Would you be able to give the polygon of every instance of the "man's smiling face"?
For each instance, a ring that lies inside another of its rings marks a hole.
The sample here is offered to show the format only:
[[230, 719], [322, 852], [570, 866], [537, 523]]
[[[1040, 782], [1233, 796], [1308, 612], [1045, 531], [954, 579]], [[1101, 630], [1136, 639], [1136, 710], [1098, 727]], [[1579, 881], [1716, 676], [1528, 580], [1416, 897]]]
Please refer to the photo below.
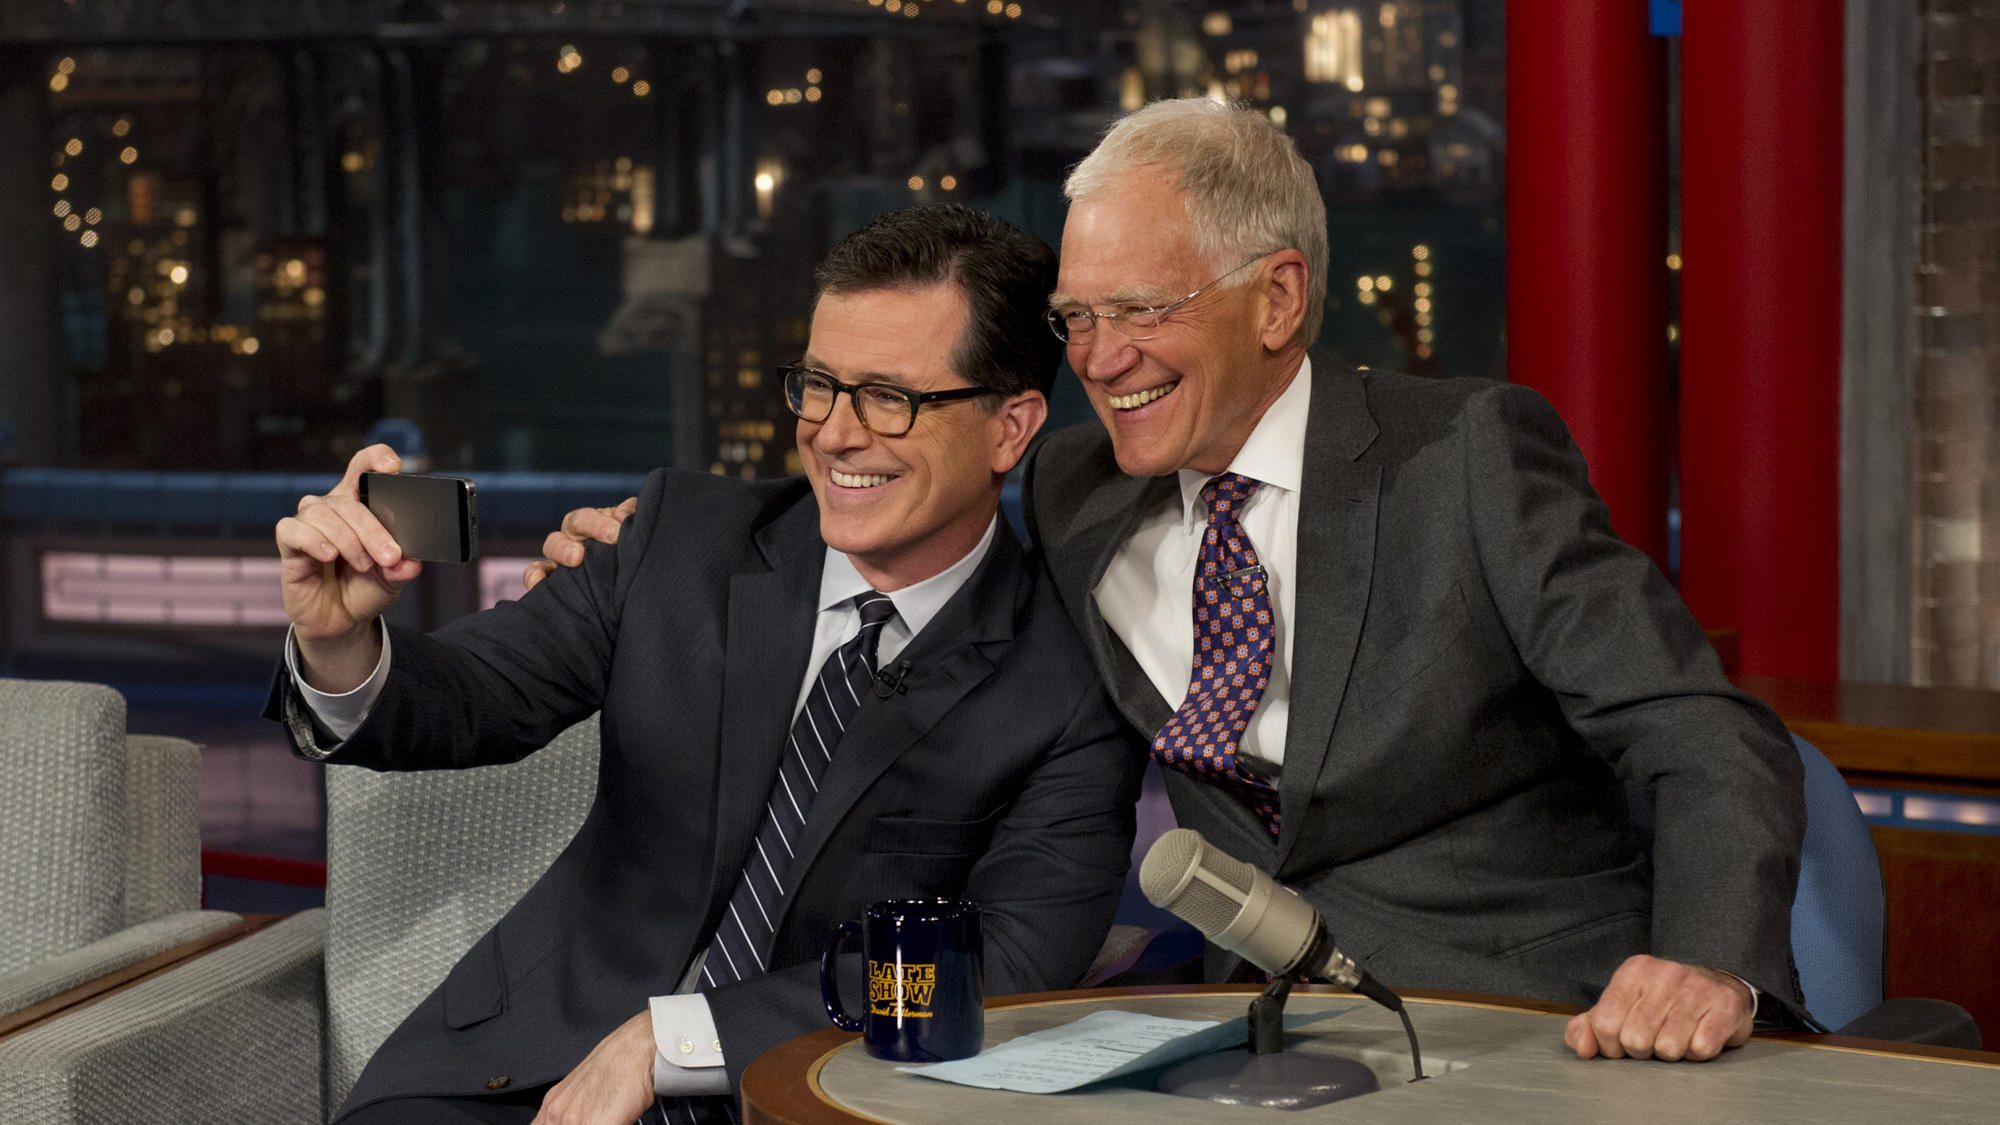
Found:
[[[1045, 408], [1038, 392], [1027, 392], [994, 409], [991, 398], [922, 404], [909, 434], [888, 439], [868, 431], [857, 418], [850, 395], [839, 394], [823, 423], [798, 422], [796, 436], [801, 459], [818, 502], [822, 539], [852, 558], [857, 568], [878, 590], [892, 591], [935, 575], [973, 550], [994, 515], [1004, 475], [1020, 457]], [[971, 318], [965, 297], [954, 283], [823, 294], [814, 311], [805, 363], [846, 384], [888, 383], [922, 393], [972, 385], [955, 371], [951, 357]], [[1021, 434], [1021, 401], [1029, 399], [1034, 422]]]
[[[1111, 436], [1120, 469], [1134, 476], [1156, 476], [1187, 467], [1211, 473], [1224, 470], [1276, 392], [1267, 382], [1255, 294], [1265, 265], [1256, 262], [1179, 308], [1137, 342], [1105, 322], [1068, 348], [1068, 358]], [[1208, 263], [1197, 253], [1182, 194], [1171, 175], [1143, 166], [1071, 206], [1064, 228], [1055, 306], [1109, 310], [1121, 306], [1166, 305], [1210, 283], [1231, 264]]]

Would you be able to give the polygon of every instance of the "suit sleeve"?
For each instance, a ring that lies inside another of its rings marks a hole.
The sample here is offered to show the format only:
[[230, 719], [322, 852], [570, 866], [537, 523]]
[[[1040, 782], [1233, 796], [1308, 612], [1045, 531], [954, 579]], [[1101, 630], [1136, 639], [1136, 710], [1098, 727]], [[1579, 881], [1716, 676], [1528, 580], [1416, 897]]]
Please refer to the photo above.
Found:
[[1650, 558], [1616, 538], [1602, 503], [1589, 485], [1585, 463], [1555, 411], [1542, 397], [1522, 387], [1501, 386], [1467, 400], [1465, 483], [1481, 564], [1489, 589], [1525, 664], [1558, 700], [1567, 721], [1626, 780], [1651, 794], [1655, 809], [1653, 951], [1657, 957], [1729, 970], [1794, 1008], [1801, 1004], [1790, 962], [1789, 909], [1794, 894], [1804, 821], [1799, 760], [1782, 723], [1764, 705], [1729, 685], [1702, 630]]
[[[429, 635], [390, 625], [394, 655], [383, 690], [359, 728], [338, 745], [338, 761], [384, 771], [460, 768], [519, 761], [601, 706], [624, 599], [655, 527], [663, 496], [665, 475], [655, 472], [645, 484], [638, 513], [626, 525], [615, 548], [590, 543], [582, 567], [559, 569], [523, 597], [460, 619]], [[299, 756], [325, 759], [289, 671], [280, 664], [265, 714], [284, 723]]]
[[[1089, 967], [1102, 943], [1121, 894], [1134, 832], [1134, 809], [1145, 757], [1123, 732], [1094, 677], [1078, 672], [1087, 684], [1063, 732], [1038, 763], [969, 875], [963, 896], [982, 905], [985, 992], [990, 996], [1073, 987]], [[797, 1035], [829, 1024], [821, 1002], [817, 964], [804, 964], [708, 991], [732, 1087], [740, 1087], [743, 1070], [757, 1055]], [[851, 1006], [863, 995], [860, 955], [843, 954], [838, 971], [842, 998]]]

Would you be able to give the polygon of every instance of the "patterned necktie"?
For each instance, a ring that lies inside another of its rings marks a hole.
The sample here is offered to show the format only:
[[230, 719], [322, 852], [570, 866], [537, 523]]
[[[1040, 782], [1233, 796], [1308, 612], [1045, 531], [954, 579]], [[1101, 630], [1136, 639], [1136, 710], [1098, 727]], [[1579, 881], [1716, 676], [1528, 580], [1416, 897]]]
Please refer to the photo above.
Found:
[[897, 613], [887, 596], [871, 591], [854, 599], [862, 621], [858, 634], [829, 656], [793, 724], [756, 841], [727, 910], [721, 917], [702, 974], [711, 987], [764, 973], [785, 884], [784, 876], [802, 836], [807, 817], [836, 743], [874, 680], [877, 645], [884, 625]]
[[1260, 485], [1258, 481], [1231, 472], [1210, 479], [1200, 493], [1210, 514], [1193, 581], [1193, 630], [1195, 652], [1187, 696], [1154, 740], [1151, 753], [1161, 764], [1231, 790], [1250, 805], [1275, 839], [1281, 829], [1278, 796], [1272, 786], [1249, 775], [1238, 762], [1236, 750], [1269, 682], [1275, 631], [1266, 575], [1236, 514]]

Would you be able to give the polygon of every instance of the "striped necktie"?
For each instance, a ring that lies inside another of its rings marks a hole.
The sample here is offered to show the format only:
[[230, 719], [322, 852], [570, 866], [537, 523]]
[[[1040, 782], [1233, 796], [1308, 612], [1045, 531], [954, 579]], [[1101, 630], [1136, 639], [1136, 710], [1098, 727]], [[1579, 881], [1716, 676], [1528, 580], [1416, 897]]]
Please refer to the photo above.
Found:
[[1193, 630], [1195, 650], [1188, 691], [1179, 708], [1155, 738], [1150, 752], [1161, 764], [1232, 791], [1253, 809], [1273, 838], [1278, 837], [1281, 819], [1277, 791], [1244, 770], [1235, 751], [1269, 683], [1275, 632], [1266, 576], [1255, 550], [1238, 521], [1238, 513], [1261, 483], [1239, 474], [1226, 473], [1209, 480], [1200, 492], [1210, 514], [1193, 581]]
[[757, 838], [726, 912], [721, 916], [702, 974], [710, 987], [764, 973], [785, 888], [785, 875], [801, 840], [808, 815], [835, 746], [874, 679], [877, 647], [883, 626], [897, 613], [889, 597], [872, 590], [853, 599], [862, 620], [858, 634], [828, 657], [793, 724]]

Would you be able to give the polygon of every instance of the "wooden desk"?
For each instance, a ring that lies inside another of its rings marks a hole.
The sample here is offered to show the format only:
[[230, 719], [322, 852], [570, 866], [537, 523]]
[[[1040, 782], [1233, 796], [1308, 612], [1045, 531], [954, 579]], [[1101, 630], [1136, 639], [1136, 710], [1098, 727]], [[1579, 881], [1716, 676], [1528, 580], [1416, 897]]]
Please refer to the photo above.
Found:
[[[1561, 1042], [1562, 1025], [1570, 1009], [1536, 1003], [1438, 993], [1413, 993], [1407, 998], [1431, 1080], [1410, 1085], [1406, 1038], [1394, 1015], [1348, 993], [1313, 986], [1293, 995], [1288, 1011], [1342, 1010], [1342, 1014], [1293, 1036], [1293, 1049], [1341, 1054], [1369, 1064], [1383, 1084], [1380, 1092], [1298, 1113], [1218, 1106], [1133, 1088], [1095, 1087], [1053, 1096], [972, 1089], [906, 1074], [866, 1054], [857, 1036], [832, 1029], [806, 1034], [760, 1057], [745, 1071], [743, 1101], [747, 1125], [838, 1122], [952, 1123], [1018, 1120], [1050, 1125], [1073, 1121], [1104, 1125], [1169, 1119], [1290, 1122], [1611, 1121], [1681, 1125], [1691, 1121], [1811, 1120], [1828, 1125], [1890, 1121], [1989, 1123], [2000, 1100], [2000, 1055], [1809, 1036], [1760, 1038], [1705, 1065], [1576, 1059]], [[988, 1003], [986, 1041], [989, 1046], [1109, 1007], [1187, 1018], [1229, 1019], [1242, 1014], [1257, 990], [1240, 985], [1081, 991], [998, 998]]]
[[1915, 785], [1938, 790], [2000, 796], [2000, 692], [1743, 676], [1738, 685], [1769, 704], [1792, 730], [1826, 754], [1854, 784]]

